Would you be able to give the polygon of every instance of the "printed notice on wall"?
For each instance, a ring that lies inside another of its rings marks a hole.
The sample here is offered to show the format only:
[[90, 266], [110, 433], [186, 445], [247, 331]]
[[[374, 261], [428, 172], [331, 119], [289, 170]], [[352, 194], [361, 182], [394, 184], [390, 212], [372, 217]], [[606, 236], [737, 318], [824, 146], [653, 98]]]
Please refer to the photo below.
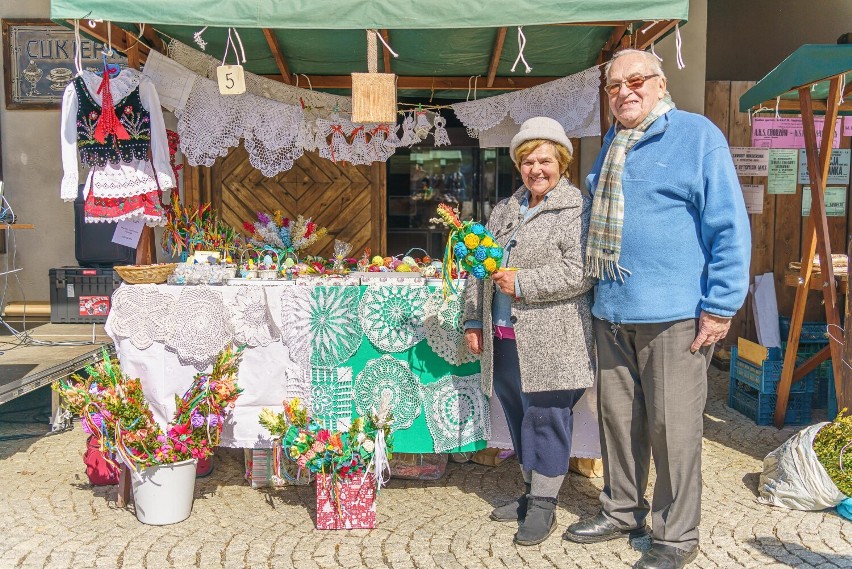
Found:
[[767, 190], [769, 194], [795, 194], [797, 182], [798, 154], [797, 150], [793, 149], [771, 149], [769, 152], [769, 160]]
[[132, 248], [137, 248], [144, 225], [144, 220], [121, 220], [117, 222], [115, 231], [112, 238], [112, 242]]
[[768, 165], [769, 149], [765, 148], [741, 147], [731, 147], [731, 152], [738, 177], [759, 177], [766, 176], [768, 172]]
[[[827, 187], [824, 196], [827, 217], [845, 217], [846, 213], [846, 187]], [[810, 214], [812, 199], [810, 187], [804, 186], [802, 192], [802, 216], [807, 218]]]
[[764, 186], [761, 184], [743, 184], [741, 185], [747, 213], [750, 214], [763, 214], [764, 190]]
[[[762, 117], [752, 117], [752, 146], [770, 148], [792, 148], [797, 149], [805, 147], [803, 127], [801, 117], [780, 118]], [[815, 117], [815, 126], [817, 143], [820, 143], [824, 126], [824, 117]], [[833, 141], [833, 148], [839, 147], [841, 128], [841, 120], [837, 119], [835, 126], [835, 135]]]
[[[852, 150], [848, 149], [833, 149], [831, 155], [827, 180], [826, 185], [848, 185], [850, 178], [850, 158], [852, 158]], [[805, 150], [803, 149], [799, 151], [799, 184], [810, 184], [810, 180], [807, 165], [807, 158]]]
[[845, 116], [844, 119], [844, 123], [843, 136], [852, 136], [852, 116]]

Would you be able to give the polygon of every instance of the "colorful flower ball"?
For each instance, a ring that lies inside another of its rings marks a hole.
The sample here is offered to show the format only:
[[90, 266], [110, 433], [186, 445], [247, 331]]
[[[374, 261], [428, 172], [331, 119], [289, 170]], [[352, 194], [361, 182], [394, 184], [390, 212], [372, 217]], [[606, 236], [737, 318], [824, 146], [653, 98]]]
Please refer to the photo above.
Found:
[[478, 236], [484, 235], [486, 231], [484, 226], [482, 224], [478, 223], [474, 223], [471, 227], [471, 231]]
[[494, 245], [494, 243], [493, 239], [489, 236], [484, 236], [481, 240], [480, 244], [485, 247], [490, 247]]
[[471, 272], [475, 278], [482, 279], [488, 274], [486, 269], [484, 265], [477, 265], [471, 268]]
[[453, 250], [456, 257], [461, 258], [467, 255], [468, 250], [465, 244], [460, 242], [455, 245]]
[[485, 246], [479, 245], [474, 251], [474, 256], [477, 261], [481, 262], [487, 259], [487, 250]]
[[501, 248], [497, 247], [493, 247], [489, 249], [489, 257], [490, 257], [496, 260], [501, 260], [503, 257], [503, 251]]
[[468, 233], [464, 238], [464, 243], [469, 250], [473, 250], [480, 245], [480, 238], [473, 233]]
[[494, 272], [497, 268], [497, 264], [493, 258], [486, 258], [482, 265], [489, 274]]

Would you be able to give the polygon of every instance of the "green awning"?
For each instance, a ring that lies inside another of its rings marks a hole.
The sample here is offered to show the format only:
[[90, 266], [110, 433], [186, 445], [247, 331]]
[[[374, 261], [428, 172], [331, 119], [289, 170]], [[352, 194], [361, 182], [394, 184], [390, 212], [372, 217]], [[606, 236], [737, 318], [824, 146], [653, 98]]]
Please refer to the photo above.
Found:
[[[774, 101], [779, 95], [782, 99], [799, 101], [797, 88], [813, 84], [811, 93], [812, 99], [825, 101], [828, 95], [829, 78], [841, 74], [845, 74], [845, 85], [852, 85], [852, 45], [811, 45], [802, 45], [749, 90], [740, 97], [740, 112], [746, 112], [764, 103], [774, 111]], [[848, 101], [841, 107], [840, 114], [852, 115], [852, 107]], [[799, 113], [797, 109], [781, 109], [780, 112]], [[823, 114], [820, 110], [815, 110], [815, 114]]]
[[51, 0], [51, 19], [73, 19], [96, 18], [115, 22], [146, 23], [157, 25], [194, 26], [196, 30], [202, 26], [290, 29], [367, 29], [376, 28], [399, 29], [474, 28], [488, 27], [639, 20], [648, 21], [674, 19], [687, 20], [689, 0], [600, 0], [592, 3], [587, 0], [554, 0], [548, 3], [537, 0], [352, 0], [345, 2], [337, 0]]

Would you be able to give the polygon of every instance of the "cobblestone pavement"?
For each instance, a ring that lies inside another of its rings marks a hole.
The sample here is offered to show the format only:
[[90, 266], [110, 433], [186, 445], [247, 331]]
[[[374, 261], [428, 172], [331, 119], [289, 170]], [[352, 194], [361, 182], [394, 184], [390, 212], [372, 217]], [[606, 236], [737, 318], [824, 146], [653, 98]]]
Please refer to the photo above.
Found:
[[[445, 478], [435, 482], [393, 480], [380, 494], [377, 530], [318, 531], [312, 526], [316, 500], [312, 487], [290, 487], [279, 490], [254, 490], [244, 482], [242, 451], [231, 449], [217, 451], [213, 475], [197, 480], [193, 513], [187, 521], [163, 528], [139, 524], [131, 509], [116, 508], [116, 487], [90, 487], [81, 460], [85, 437], [78, 425], [70, 432], [34, 438], [10, 440], [10, 435], [38, 432], [42, 425], [0, 425], [0, 536], [0, 568], [127, 568], [196, 567], [253, 568], [386, 567], [399, 568], [630, 567], [641, 555], [624, 541], [582, 546], [559, 539], [562, 530], [581, 516], [595, 513], [602, 481], [570, 475], [561, 493], [558, 511], [559, 531], [537, 547], [518, 547], [511, 542], [517, 526], [488, 520], [491, 507], [514, 498], [522, 488], [514, 458], [495, 468], [471, 464], [449, 464]], [[852, 524], [833, 513], [788, 511], [758, 504], [754, 498], [763, 456], [795, 432], [794, 428], [759, 427], [726, 406], [727, 374], [711, 368], [710, 396], [705, 414], [703, 509], [700, 552], [694, 567], [852, 567]]]

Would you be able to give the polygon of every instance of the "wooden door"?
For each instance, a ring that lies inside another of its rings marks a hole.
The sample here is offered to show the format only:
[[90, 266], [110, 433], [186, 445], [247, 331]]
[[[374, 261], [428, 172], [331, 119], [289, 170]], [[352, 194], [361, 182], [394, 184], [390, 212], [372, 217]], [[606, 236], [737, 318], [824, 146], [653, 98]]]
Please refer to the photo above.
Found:
[[328, 236], [310, 248], [307, 253], [328, 256], [332, 255], [334, 238], [353, 244], [352, 255], [357, 257], [368, 247], [375, 254], [384, 254], [386, 246], [386, 179], [385, 164], [381, 162], [363, 166], [335, 163], [320, 157], [314, 152], [306, 153], [296, 161], [292, 168], [269, 179], [250, 164], [247, 153], [241, 146], [215, 164], [211, 170], [210, 199], [226, 223], [238, 228], [247, 220], [255, 221], [258, 210], [271, 213], [279, 209], [285, 217], [293, 218], [302, 215], [327, 228]]

